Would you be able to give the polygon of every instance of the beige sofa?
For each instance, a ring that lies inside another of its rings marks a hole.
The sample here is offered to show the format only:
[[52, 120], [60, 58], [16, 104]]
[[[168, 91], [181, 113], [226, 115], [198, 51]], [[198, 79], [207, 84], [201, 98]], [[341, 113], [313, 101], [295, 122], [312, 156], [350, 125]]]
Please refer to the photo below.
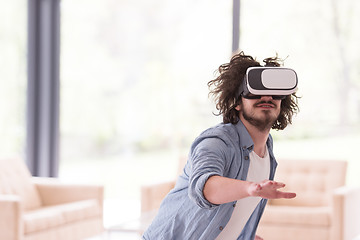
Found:
[[58, 179], [48, 178], [38, 178], [32, 177], [23, 161], [19, 159], [0, 159], [0, 239], [9, 240], [60, 240], [85, 239], [100, 233], [103, 231], [103, 187], [91, 185], [76, 185], [61, 183]]
[[[277, 170], [276, 176], [276, 180], [285, 182], [287, 185], [285, 190], [297, 192], [297, 198], [290, 200], [286, 199], [274, 200], [269, 201], [262, 218], [257, 233], [266, 240], [314, 240], [353, 240], [360, 232], [360, 189], [344, 187], [345, 183], [346, 169], [347, 164], [343, 161], [301, 160], [280, 160]], [[175, 181], [144, 185], [141, 190], [141, 202], [142, 212], [152, 211], [160, 206], [161, 201], [170, 190], [174, 187]], [[179, 166], [183, 166], [182, 160]]]

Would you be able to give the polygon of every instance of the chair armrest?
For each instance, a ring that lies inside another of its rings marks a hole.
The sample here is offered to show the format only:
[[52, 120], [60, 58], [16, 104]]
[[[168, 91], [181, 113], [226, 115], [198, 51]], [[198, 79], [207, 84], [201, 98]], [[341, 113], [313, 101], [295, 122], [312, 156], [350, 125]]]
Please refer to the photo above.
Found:
[[157, 209], [159, 208], [161, 203], [163, 199], [175, 185], [175, 181], [173, 179], [172, 181], [168, 181], [160, 183], [144, 185], [141, 188], [141, 212], [146, 212]]
[[36, 177], [32, 177], [32, 180], [35, 185], [36, 186], [43, 204], [46, 206], [51, 205], [55, 205], [65, 203], [90, 199], [97, 199], [102, 208], [103, 206], [103, 198], [104, 188], [102, 185], [88, 184], [74, 184], [61, 182], [59, 179], [55, 178]]
[[360, 187], [348, 187], [346, 186], [335, 189], [333, 193], [334, 225], [339, 227], [333, 234], [337, 234], [334, 239], [350, 240], [357, 236], [360, 232]]
[[4, 195], [0, 194], [0, 239], [9, 239], [20, 240], [23, 233], [23, 227], [21, 219], [22, 217], [22, 213], [23, 209], [21, 201], [19, 196], [13, 195]]

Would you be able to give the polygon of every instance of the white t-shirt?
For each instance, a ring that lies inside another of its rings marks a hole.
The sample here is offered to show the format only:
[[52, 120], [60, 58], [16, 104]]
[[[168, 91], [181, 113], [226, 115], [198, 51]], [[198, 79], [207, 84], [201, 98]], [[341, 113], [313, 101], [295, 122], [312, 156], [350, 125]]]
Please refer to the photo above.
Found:
[[[260, 197], [249, 197], [238, 200], [231, 217], [229, 221], [223, 230], [215, 240], [236, 240], [242, 231], [246, 223], [257, 206], [261, 199]], [[270, 159], [267, 147], [266, 152], [263, 158], [259, 157], [254, 151], [251, 152], [249, 157], [250, 159], [250, 163], [246, 181], [256, 182], [260, 182], [266, 179], [269, 179], [270, 171]]]

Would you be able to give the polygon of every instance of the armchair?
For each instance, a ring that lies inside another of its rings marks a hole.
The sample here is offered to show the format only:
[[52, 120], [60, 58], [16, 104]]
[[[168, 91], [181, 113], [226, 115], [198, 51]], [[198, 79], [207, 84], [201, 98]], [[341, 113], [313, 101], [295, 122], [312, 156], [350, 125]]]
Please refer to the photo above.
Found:
[[283, 240], [287, 239], [298, 240], [302, 239], [313, 240], [352, 240], [359, 232], [360, 190], [356, 188], [351, 189], [345, 186], [347, 162], [334, 160], [280, 160], [275, 178], [276, 180], [287, 184], [285, 191], [292, 191], [297, 193], [297, 197], [293, 199], [283, 199], [269, 200], [259, 225], [257, 233], [266, 240]]
[[49, 178], [39, 178], [31, 176], [25, 164], [19, 159], [0, 159], [0, 239], [13, 240], [38, 240], [45, 239], [58, 240], [82, 239], [93, 236], [103, 231], [103, 186], [89, 185], [76, 185], [63, 183], [57, 179]]

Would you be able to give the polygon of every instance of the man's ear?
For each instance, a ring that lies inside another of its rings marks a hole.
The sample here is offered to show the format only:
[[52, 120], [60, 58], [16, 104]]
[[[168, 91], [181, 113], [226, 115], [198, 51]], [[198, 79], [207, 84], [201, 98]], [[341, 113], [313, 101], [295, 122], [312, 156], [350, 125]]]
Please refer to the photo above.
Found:
[[241, 109], [240, 105], [238, 105], [234, 108], [238, 111], [242, 110]]

